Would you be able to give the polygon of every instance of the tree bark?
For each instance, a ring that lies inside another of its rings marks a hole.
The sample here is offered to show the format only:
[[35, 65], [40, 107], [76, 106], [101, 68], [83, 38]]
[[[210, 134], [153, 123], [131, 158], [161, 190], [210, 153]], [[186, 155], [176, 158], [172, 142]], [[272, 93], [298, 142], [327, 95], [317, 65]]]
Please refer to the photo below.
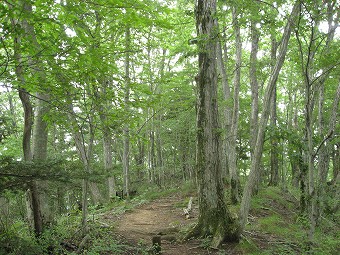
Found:
[[212, 246], [217, 248], [224, 240], [235, 241], [239, 239], [239, 234], [238, 229], [224, 201], [224, 190], [221, 177], [220, 150], [220, 133], [218, 130], [217, 87], [217, 64], [216, 60], [217, 38], [218, 27], [216, 17], [216, 0], [202, 1], [204, 0], [198, 0], [196, 4], [196, 23], [197, 33], [199, 40], [198, 46], [199, 50], [199, 72], [197, 80], [198, 84], [197, 113], [197, 153], [196, 151], [198, 188], [199, 212], [198, 223], [189, 236], [213, 236]]

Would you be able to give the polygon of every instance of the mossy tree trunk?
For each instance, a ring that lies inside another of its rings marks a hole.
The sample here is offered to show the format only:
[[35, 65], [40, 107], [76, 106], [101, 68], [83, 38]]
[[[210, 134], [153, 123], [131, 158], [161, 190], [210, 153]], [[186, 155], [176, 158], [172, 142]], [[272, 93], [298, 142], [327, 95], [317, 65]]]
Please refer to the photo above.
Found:
[[197, 173], [199, 197], [199, 214], [198, 223], [191, 234], [194, 236], [213, 236], [212, 246], [217, 248], [224, 240], [233, 241], [238, 240], [239, 236], [238, 228], [227, 207], [224, 200], [224, 192], [221, 175], [220, 150], [220, 135], [218, 121], [217, 92], [217, 65], [216, 56], [218, 25], [215, 17], [216, 9], [216, 0], [202, 1], [204, 0], [198, 0], [196, 8], [196, 18], [197, 32], [199, 39], [199, 73], [197, 79], [198, 92], [197, 111], [197, 167]]

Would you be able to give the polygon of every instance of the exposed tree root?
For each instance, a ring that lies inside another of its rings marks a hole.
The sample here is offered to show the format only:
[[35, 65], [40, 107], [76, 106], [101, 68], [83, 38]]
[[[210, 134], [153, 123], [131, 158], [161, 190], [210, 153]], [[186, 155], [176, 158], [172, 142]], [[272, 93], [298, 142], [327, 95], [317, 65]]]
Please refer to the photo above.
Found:
[[238, 222], [237, 223], [235, 219], [231, 223], [227, 224], [224, 222], [220, 223], [216, 228], [213, 234], [210, 229], [205, 227], [201, 224], [197, 224], [190, 229], [187, 233], [184, 238], [184, 240], [188, 240], [194, 238], [204, 238], [210, 236], [212, 236], [211, 247], [215, 249], [221, 246], [222, 243], [227, 242], [238, 242], [240, 238], [240, 228]]

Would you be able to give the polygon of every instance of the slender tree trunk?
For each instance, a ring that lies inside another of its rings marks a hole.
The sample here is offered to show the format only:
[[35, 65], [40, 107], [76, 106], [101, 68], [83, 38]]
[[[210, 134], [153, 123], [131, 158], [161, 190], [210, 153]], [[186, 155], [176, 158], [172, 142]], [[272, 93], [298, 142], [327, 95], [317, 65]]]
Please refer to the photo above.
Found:
[[254, 21], [251, 21], [251, 44], [250, 65], [249, 76], [251, 88], [251, 107], [250, 130], [250, 147], [251, 155], [253, 157], [255, 148], [257, 135], [258, 123], [259, 101], [259, 89], [257, 77], [257, 56], [259, 45], [259, 39], [260, 35], [258, 30]]
[[[12, 124], [12, 127], [15, 131], [17, 128], [17, 124], [15, 108], [13, 102], [13, 96], [8, 87], [7, 89], [7, 93], [8, 103], [10, 111]], [[15, 135], [17, 136], [16, 132]]]
[[109, 199], [110, 199], [116, 196], [115, 183], [115, 178], [113, 173], [112, 150], [112, 140], [111, 135], [107, 126], [105, 126], [103, 132], [103, 142], [104, 162], [104, 168], [107, 173], [109, 176], [107, 180], [108, 188], [108, 193]]
[[218, 131], [217, 84], [217, 64], [216, 59], [217, 39], [218, 25], [215, 17], [216, 11], [216, 1], [212, 0], [206, 1], [198, 0], [196, 7], [196, 25], [198, 37], [202, 40], [198, 43], [199, 51], [199, 72], [197, 80], [198, 81], [197, 122], [197, 169], [199, 209], [198, 223], [189, 236], [204, 236], [213, 235], [212, 246], [217, 247], [222, 242], [226, 240], [233, 241], [238, 240], [239, 236], [238, 230], [224, 201], [224, 190], [221, 176], [220, 151], [220, 135]]
[[[300, 157], [298, 148], [296, 148], [295, 141], [291, 138], [288, 145], [289, 155], [291, 168], [292, 182], [292, 186], [296, 188], [300, 187], [299, 186], [300, 177], [299, 158]], [[299, 108], [295, 107], [296, 103], [296, 94], [288, 96], [290, 97], [289, 103], [290, 111], [291, 113], [289, 117], [289, 123], [288, 128], [291, 129], [297, 129], [298, 127], [298, 109]], [[293, 152], [296, 151], [296, 153]]]
[[239, 99], [241, 76], [241, 72], [242, 50], [242, 44], [240, 32], [240, 26], [238, 22], [238, 12], [235, 6], [232, 11], [233, 23], [234, 30], [235, 34], [235, 46], [236, 50], [235, 57], [235, 73], [233, 82], [234, 88], [233, 98], [234, 100], [234, 105], [232, 115], [231, 130], [229, 140], [230, 138], [230, 146], [228, 156], [229, 169], [231, 189], [231, 200], [234, 205], [239, 201], [239, 182], [237, 164], [237, 155], [236, 151], [237, 143], [238, 132], [239, 112]]
[[[224, 104], [226, 105], [223, 109], [223, 120], [222, 127], [224, 130], [222, 137], [221, 165], [223, 182], [226, 182], [227, 176], [230, 176], [229, 172], [228, 156], [230, 149], [230, 134], [232, 118], [232, 108], [230, 107], [232, 98], [231, 97], [230, 87], [228, 82], [225, 64], [223, 60], [223, 56], [221, 42], [217, 42], [217, 62], [221, 79], [223, 94]], [[227, 51], [225, 50], [224, 54], [227, 54]]]
[[261, 117], [259, 124], [254, 155], [252, 159], [250, 173], [248, 177], [248, 180], [245, 186], [241, 203], [240, 212], [240, 216], [241, 230], [243, 231], [247, 222], [247, 218], [249, 213], [251, 196], [256, 183], [258, 177], [261, 174], [260, 169], [260, 165], [263, 149], [265, 135], [265, 131], [269, 116], [270, 112], [271, 95], [272, 95], [279, 74], [285, 59], [288, 43], [290, 38], [291, 32], [294, 26], [295, 22], [300, 10], [300, 1], [296, 1], [295, 3], [288, 21], [287, 22], [282, 38], [278, 56], [276, 60], [275, 65], [270, 76], [265, 93], [263, 107]]
[[[270, 123], [271, 128], [273, 132], [270, 139], [271, 146], [270, 151], [270, 157], [271, 161], [270, 166], [271, 172], [269, 185], [273, 186], [277, 186], [279, 183], [279, 176], [278, 155], [278, 140], [276, 132], [277, 128], [277, 100], [276, 83], [275, 85], [271, 97]], [[272, 35], [271, 60], [272, 58], [272, 67], [273, 69], [275, 63], [277, 51], [277, 45], [278, 45], [275, 38], [275, 35]]]
[[[99, 204], [103, 202], [103, 199], [99, 190], [96, 183], [90, 183], [88, 179], [88, 175], [92, 172], [90, 165], [92, 156], [92, 150], [94, 139], [94, 133], [92, 121], [93, 121], [91, 117], [89, 120], [89, 128], [90, 136], [87, 142], [85, 138], [81, 129], [78, 125], [76, 121], [72, 103], [69, 103], [69, 113], [68, 117], [71, 124], [72, 133], [73, 137], [78, 153], [79, 157], [83, 164], [85, 174], [85, 178], [82, 181], [82, 224], [83, 234], [86, 234], [88, 229], [87, 228], [88, 203], [88, 191], [91, 191], [92, 199], [94, 204]], [[85, 148], [87, 143], [87, 149]]]
[[[316, 43], [320, 33], [318, 28], [321, 20], [314, 20], [311, 23], [309, 40], [307, 44], [307, 54], [303, 53], [302, 42], [297, 31], [297, 36], [302, 62], [302, 73], [304, 77], [305, 89], [305, 96], [306, 100], [305, 105], [305, 135], [307, 144], [307, 148], [305, 153], [306, 163], [308, 167], [308, 198], [307, 202], [308, 208], [308, 214], [310, 222], [309, 239], [313, 242], [316, 227], [321, 208], [319, 202], [322, 197], [322, 180], [326, 174], [329, 162], [329, 155], [324, 143], [329, 137], [320, 144], [315, 152], [315, 146], [313, 138], [315, 132], [314, 128], [313, 115], [317, 92], [318, 94], [319, 91], [319, 129], [322, 134], [323, 126], [323, 115], [320, 111], [323, 111], [323, 90], [324, 83], [328, 76], [328, 73], [322, 73], [317, 80], [314, 77], [316, 76], [314, 63], [317, 50], [320, 45]], [[329, 31], [327, 35], [326, 44], [321, 54], [325, 54], [329, 51], [329, 46], [333, 39], [335, 30], [338, 25], [338, 21], [334, 19], [334, 6], [331, 2], [323, 1], [319, 7], [322, 8], [327, 4], [328, 21]], [[315, 167], [315, 157], [318, 156], [318, 168]], [[305, 55], [307, 59], [303, 59]], [[332, 135], [330, 132], [328, 136]]]
[[156, 164], [155, 155], [155, 146], [153, 126], [153, 120], [151, 120], [151, 129], [149, 133], [149, 144], [148, 161], [148, 165], [149, 181], [153, 183], [156, 183], [155, 174], [155, 168]]
[[95, 91], [94, 89], [95, 101], [99, 103], [98, 108], [98, 112], [100, 119], [103, 138], [103, 148], [104, 168], [108, 176], [107, 178], [108, 196], [108, 200], [115, 197], [116, 195], [115, 177], [113, 171], [113, 150], [112, 145], [113, 143], [112, 136], [109, 125], [107, 116], [108, 110], [109, 105], [107, 101], [103, 101], [102, 97], [106, 94], [107, 88], [107, 84], [109, 84], [109, 80], [105, 77], [101, 85], [101, 90]]
[[140, 181], [144, 179], [144, 175], [142, 170], [144, 169], [145, 165], [145, 145], [141, 138], [139, 137], [138, 136], [137, 144], [138, 152], [135, 157], [137, 168], [137, 177]]
[[333, 165], [333, 170], [331, 183], [332, 185], [336, 184], [338, 177], [340, 177], [340, 143], [336, 143], [333, 149], [333, 155], [332, 159]]
[[[156, 142], [157, 162], [157, 167], [159, 171], [159, 178], [158, 176], [160, 186], [164, 185], [164, 180], [165, 176], [164, 169], [163, 157], [162, 144], [161, 130], [162, 126], [162, 116], [163, 115], [159, 114], [156, 120], [157, 121], [156, 130]], [[162, 80], [164, 76], [165, 61], [166, 49], [162, 49], [162, 55], [159, 70], [159, 79]], [[158, 94], [162, 93], [161, 92], [160, 86], [155, 87], [155, 92]]]
[[[324, 196], [329, 168], [330, 161], [332, 148], [333, 147], [330, 143], [326, 143], [326, 139], [319, 147], [318, 164], [317, 172], [316, 195], [316, 204], [317, 202], [316, 211], [316, 224], [318, 224], [322, 213], [324, 209]], [[334, 38], [335, 31], [339, 24], [339, 17], [335, 18], [335, 13], [336, 11], [334, 5], [331, 1], [325, 1], [324, 4], [327, 4], [328, 22], [328, 31], [325, 48], [324, 47], [323, 54], [327, 54], [329, 51], [329, 47], [332, 42]], [[325, 116], [324, 111], [325, 113], [324, 103], [325, 105], [325, 82], [328, 77], [329, 76], [324, 74], [319, 80], [319, 93], [318, 116], [318, 121], [319, 135], [324, 136], [326, 131]], [[333, 107], [329, 121], [328, 133], [325, 139], [331, 138], [335, 126], [335, 122], [337, 118], [338, 107], [340, 94], [340, 84], [339, 84], [333, 103]], [[335, 167], [333, 164], [333, 168]]]
[[[124, 150], [123, 153], [123, 183], [124, 193], [128, 199], [129, 197], [129, 153], [130, 147], [129, 128], [129, 124], [127, 123], [124, 128], [123, 131]], [[124, 99], [125, 109], [128, 113], [129, 96], [130, 94], [129, 89], [130, 91], [130, 55], [129, 51], [130, 47], [130, 28], [128, 27], [126, 28], [125, 37], [126, 42], [125, 69], [125, 97]]]

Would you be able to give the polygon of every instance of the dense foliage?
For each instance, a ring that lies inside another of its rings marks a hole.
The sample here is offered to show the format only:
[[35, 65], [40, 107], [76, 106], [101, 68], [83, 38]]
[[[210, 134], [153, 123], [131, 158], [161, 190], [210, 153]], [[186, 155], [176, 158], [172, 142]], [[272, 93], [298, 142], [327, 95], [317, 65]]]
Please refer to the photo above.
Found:
[[[86, 236], [87, 208], [111, 204], [118, 193], [125, 196], [141, 193], [149, 186], [162, 189], [188, 181], [197, 181], [197, 134], [198, 82], [198, 55], [202, 53], [201, 46], [211, 42], [216, 46], [218, 126], [213, 132], [219, 140], [223, 184], [227, 194], [226, 201], [239, 206], [253, 168], [257, 171], [253, 193], [265, 186], [277, 186], [296, 195], [299, 205], [299, 220], [303, 221], [312, 248], [327, 218], [331, 230], [339, 228], [340, 134], [339, 112], [340, 88], [340, 55], [339, 4], [336, 0], [296, 1], [217, 1], [217, 12], [213, 17], [218, 23], [213, 39], [198, 35], [195, 27], [197, 14], [196, 2], [189, 0], [93, 0], [8, 0], [0, 2], [0, 205], [4, 213], [0, 213], [0, 240], [6, 247], [0, 249], [0, 253], [9, 250], [14, 254], [43, 249], [32, 254], [46, 253], [57, 244], [42, 244], [47, 235], [61, 235], [59, 240], [71, 238], [65, 231], [64, 216], [82, 207], [82, 234]], [[262, 119], [267, 113], [268, 119], [264, 124], [264, 139], [258, 165], [255, 150]], [[292, 26], [288, 39], [286, 52], [282, 49], [289, 20]], [[280, 57], [283, 61], [277, 78], [273, 78]], [[298, 15], [292, 17], [292, 9], [299, 4]], [[19, 237], [21, 249], [12, 241]], [[35, 201], [41, 201], [36, 210], [32, 209]], [[329, 243], [333, 242], [334, 232], [330, 231]], [[271, 84], [274, 89], [270, 94], [266, 90]], [[324, 254], [336, 254], [331, 249]], [[79, 224], [79, 217], [71, 224]]]

